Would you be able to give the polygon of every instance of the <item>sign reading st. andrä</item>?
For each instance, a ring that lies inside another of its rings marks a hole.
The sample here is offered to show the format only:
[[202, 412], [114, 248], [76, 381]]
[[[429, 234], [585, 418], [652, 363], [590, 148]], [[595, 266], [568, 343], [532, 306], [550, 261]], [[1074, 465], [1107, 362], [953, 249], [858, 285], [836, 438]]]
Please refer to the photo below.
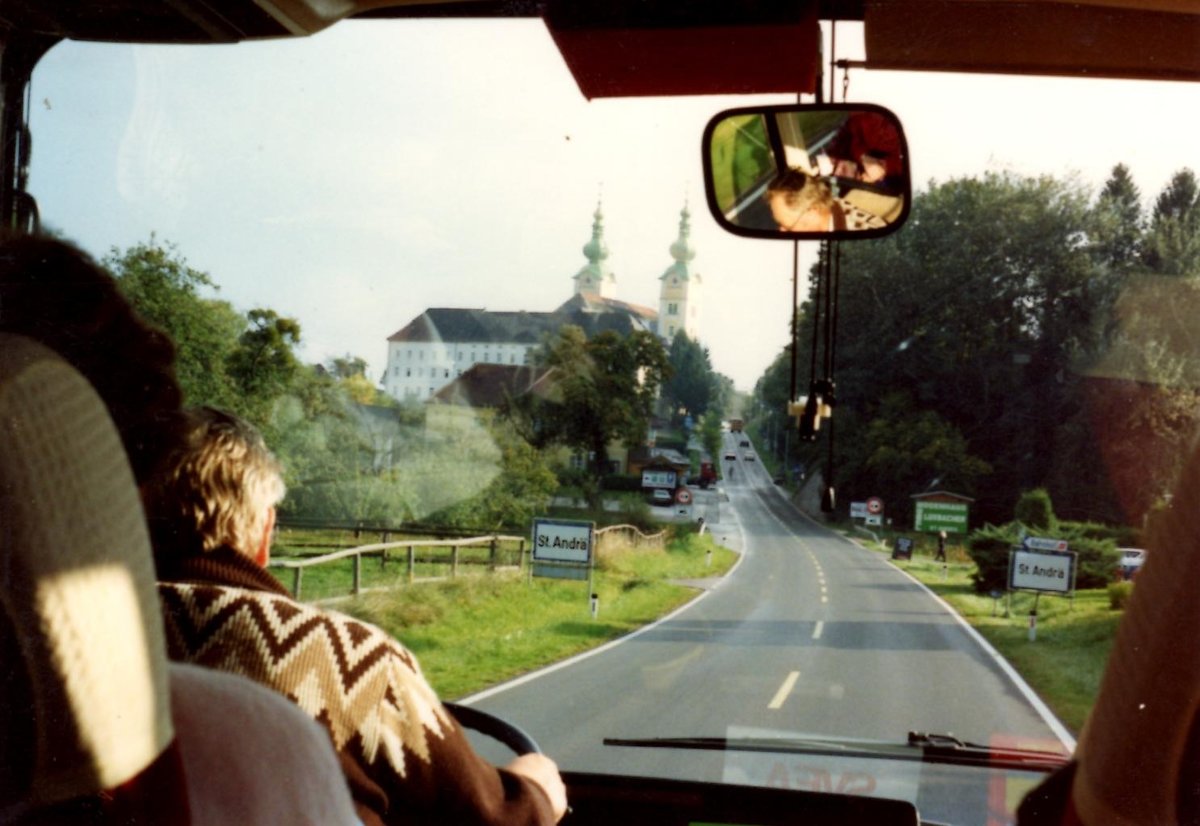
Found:
[[538, 561], [567, 562], [586, 564], [590, 562], [594, 543], [594, 523], [589, 521], [580, 521], [541, 519], [535, 519], [533, 526], [533, 560]]
[[1075, 552], [1061, 551], [1034, 551], [1021, 548], [1015, 548], [1010, 551], [1009, 574], [1009, 586], [1011, 590], [1029, 590], [1045, 592], [1068, 593], [1074, 590], [1076, 557]]

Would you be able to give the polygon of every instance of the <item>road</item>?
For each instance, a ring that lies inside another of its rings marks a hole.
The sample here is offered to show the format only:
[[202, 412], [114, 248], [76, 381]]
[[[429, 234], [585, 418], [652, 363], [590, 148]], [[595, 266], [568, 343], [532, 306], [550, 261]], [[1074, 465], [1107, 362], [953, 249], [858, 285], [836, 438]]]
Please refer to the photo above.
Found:
[[986, 744], [997, 732], [1044, 741], [1057, 739], [1053, 730], [999, 665], [940, 603], [885, 560], [800, 515], [755, 461], [726, 434], [739, 457], [734, 478], [706, 500], [713, 534], [744, 554], [739, 566], [696, 602], [662, 622], [601, 652], [469, 701], [526, 728], [563, 767], [575, 770], [632, 773], [719, 780], [729, 769], [721, 754], [604, 747], [603, 737], [727, 736], [748, 728], [898, 741], [910, 730], [945, 733]]

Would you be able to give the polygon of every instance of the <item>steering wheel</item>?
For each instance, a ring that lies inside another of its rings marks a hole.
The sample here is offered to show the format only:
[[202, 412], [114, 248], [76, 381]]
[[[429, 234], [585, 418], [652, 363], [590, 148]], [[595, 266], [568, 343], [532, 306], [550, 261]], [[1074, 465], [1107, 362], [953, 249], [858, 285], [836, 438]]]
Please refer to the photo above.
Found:
[[535, 740], [521, 728], [498, 717], [475, 708], [445, 701], [443, 705], [462, 727], [471, 729], [491, 738], [502, 744], [518, 755], [533, 753], [541, 753], [541, 749]]

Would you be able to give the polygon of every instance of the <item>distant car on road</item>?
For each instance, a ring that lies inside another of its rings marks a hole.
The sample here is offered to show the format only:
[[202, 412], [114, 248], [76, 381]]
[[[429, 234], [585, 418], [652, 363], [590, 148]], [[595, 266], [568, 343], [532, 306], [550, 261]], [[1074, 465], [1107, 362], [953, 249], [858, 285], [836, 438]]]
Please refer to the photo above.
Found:
[[751, 462], [755, 461], [756, 459], [755, 455], [751, 453], [746, 453], [748, 454], [744, 454], [743, 459], [744, 461]]
[[655, 505], [669, 505], [672, 500], [671, 493], [667, 490], [659, 488], [652, 491], [650, 497], [651, 503]]
[[1117, 548], [1121, 555], [1119, 566], [1121, 578], [1125, 580], [1132, 580], [1144, 563], [1146, 558], [1147, 553], [1144, 549], [1132, 548]]
[[750, 441], [748, 440], [741, 440], [740, 443], [740, 447], [747, 448], [751, 446]]
[[724, 453], [724, 460], [729, 461], [735, 461], [737, 457], [735, 453], [731, 452]]

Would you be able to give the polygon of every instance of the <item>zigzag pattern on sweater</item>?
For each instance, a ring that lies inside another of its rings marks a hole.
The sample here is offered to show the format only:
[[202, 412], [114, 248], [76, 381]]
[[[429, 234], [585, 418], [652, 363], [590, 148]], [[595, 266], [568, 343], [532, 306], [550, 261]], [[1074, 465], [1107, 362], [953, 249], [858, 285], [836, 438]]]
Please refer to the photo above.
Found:
[[179, 583], [159, 583], [170, 659], [240, 674], [285, 694], [330, 731], [336, 750], [357, 749], [369, 765], [384, 758], [400, 777], [406, 774], [405, 750], [428, 764], [430, 736], [442, 738], [449, 724], [447, 714], [409, 651], [381, 630], [336, 612], [319, 609], [277, 595], [239, 588]]

